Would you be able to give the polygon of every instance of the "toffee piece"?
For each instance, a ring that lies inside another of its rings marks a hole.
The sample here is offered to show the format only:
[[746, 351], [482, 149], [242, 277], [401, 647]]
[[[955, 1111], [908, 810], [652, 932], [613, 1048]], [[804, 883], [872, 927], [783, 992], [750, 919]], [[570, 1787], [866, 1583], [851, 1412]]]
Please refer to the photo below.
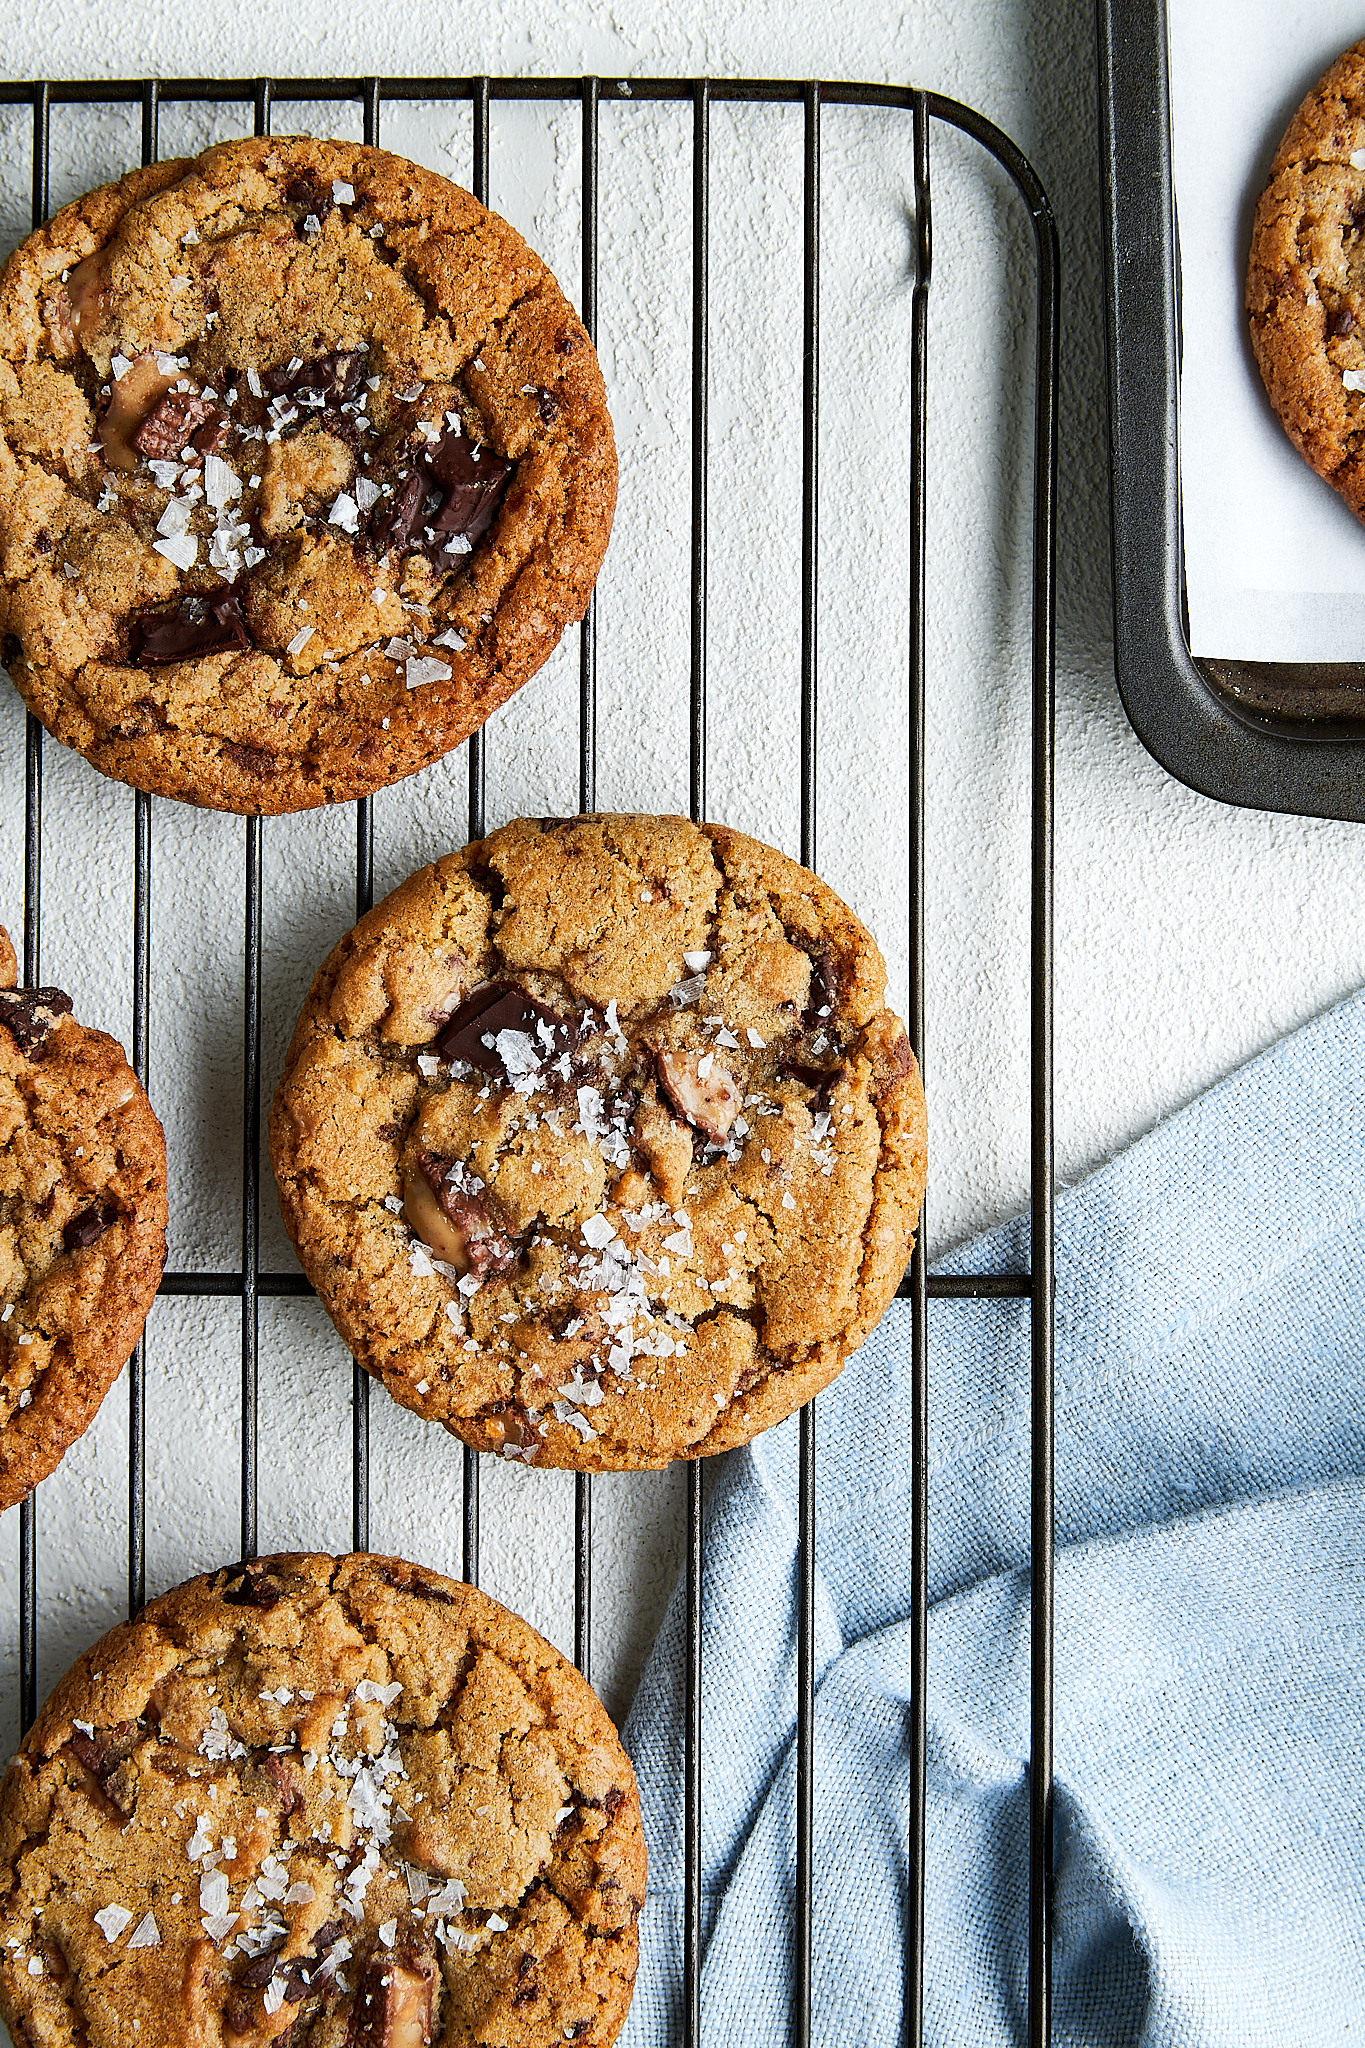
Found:
[[0, 627], [13, 680], [38, 718], [107, 773], [142, 788], [231, 811], [277, 813], [367, 794], [435, 760], [466, 737], [544, 663], [567, 625], [583, 615], [606, 545], [615, 502], [616, 460], [602, 379], [587, 333], [544, 266], [513, 229], [448, 180], [379, 150], [300, 138], [258, 138], [136, 172], [64, 209], [16, 250], [0, 278]]
[[0, 1906], [0, 2009], [18, 2041], [100, 2048], [247, 2048], [461, 2048], [476, 2041], [609, 2048], [627, 2012], [635, 1972], [646, 1859], [633, 1772], [602, 1706], [571, 1666], [524, 1622], [478, 1591], [396, 1558], [271, 1556], [197, 1578], [156, 1600], [85, 1653], [52, 1694], [0, 1787], [0, 1862], [10, 1876]]
[[732, 1447], [786, 1416], [832, 1379], [889, 1305], [908, 1260], [925, 1181], [925, 1105], [905, 1030], [885, 1006], [885, 967], [875, 943], [831, 889], [782, 854], [729, 830], [665, 817], [592, 816], [517, 822], [416, 874], [344, 938], [318, 974], [293, 1038], [269, 1127], [283, 1214], [305, 1270], [354, 1355], [398, 1400], [477, 1447], [526, 1462], [594, 1469], [651, 1467]]
[[71, 997], [58, 988], [16, 988], [17, 964], [9, 936], [0, 929], [0, 1131], [3, 1141], [0, 1223], [0, 1510], [14, 1505], [54, 1469], [64, 1452], [87, 1428], [141, 1333], [164, 1266], [167, 1211], [165, 1146], [161, 1128], [120, 1046], [108, 1035], [75, 1022]]
[[1362, 41], [1339, 57], [1298, 108], [1279, 146], [1255, 214], [1246, 287], [1253, 350], [1272, 404], [1289, 436], [1306, 460], [1345, 500], [1357, 517], [1365, 520], [1365, 45]]

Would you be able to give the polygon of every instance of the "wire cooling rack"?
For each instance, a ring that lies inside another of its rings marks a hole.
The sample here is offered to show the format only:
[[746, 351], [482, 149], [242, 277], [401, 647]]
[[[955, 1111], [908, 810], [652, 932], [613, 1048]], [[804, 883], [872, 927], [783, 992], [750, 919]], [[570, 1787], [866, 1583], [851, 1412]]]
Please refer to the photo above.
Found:
[[[817, 866], [817, 765], [820, 715], [818, 646], [822, 115], [827, 108], [870, 108], [901, 124], [913, 159], [913, 309], [909, 366], [911, 463], [901, 499], [910, 533], [906, 705], [910, 738], [908, 848], [910, 1035], [923, 1065], [925, 1044], [925, 597], [928, 577], [928, 327], [931, 283], [931, 162], [935, 133], [967, 137], [999, 165], [1021, 198], [1030, 227], [1034, 331], [1030, 658], [1032, 693], [1029, 1015], [1031, 1270], [983, 1277], [927, 1274], [923, 1232], [900, 1293], [912, 1303], [914, 1524], [901, 1535], [910, 1544], [914, 1586], [904, 2039], [921, 2041], [924, 1972], [925, 1760], [929, 1525], [927, 1504], [928, 1402], [933, 1395], [928, 1336], [928, 1299], [1026, 1298], [1032, 1306], [1032, 1663], [1031, 1664], [1028, 2040], [1033, 2048], [1050, 2040], [1050, 1828], [1052, 1795], [1052, 766], [1058, 365], [1058, 242], [1050, 207], [1035, 172], [1005, 134], [963, 105], [912, 88], [804, 81], [490, 78], [185, 80], [0, 84], [0, 106], [32, 108], [32, 224], [50, 212], [51, 114], [56, 107], [141, 109], [141, 162], [158, 158], [163, 106], [211, 105], [269, 134], [273, 109], [287, 103], [360, 108], [364, 141], [379, 143], [384, 112], [402, 103], [468, 103], [472, 117], [472, 190], [488, 200], [490, 105], [515, 101], [580, 108], [582, 208], [580, 311], [596, 340], [599, 287], [599, 116], [606, 103], [691, 107], [691, 498], [689, 572], [688, 802], [694, 819], [706, 816], [712, 109], [800, 109], [804, 149], [801, 175], [800, 860]], [[262, 1267], [262, 829], [259, 817], [242, 822], [243, 1038], [241, 1047], [241, 1264], [230, 1270], [177, 1270], [164, 1275], [163, 1296], [222, 1297], [240, 1304], [240, 1554], [258, 1550], [260, 1308], [265, 1301], [311, 1293], [298, 1272]], [[813, 1403], [801, 1413], [794, 1983], [797, 2041], [806, 2048], [811, 2036], [814, 1754], [815, 1436]], [[700, 2042], [701, 1874], [703, 1844], [701, 1590], [703, 1577], [703, 1467], [686, 1466], [685, 1568], [687, 1605], [685, 1751], [681, 1795], [686, 1865], [684, 2042]], [[140, 1078], [148, 1072], [151, 987], [152, 799], [134, 794], [131, 1058]], [[145, 1601], [147, 1524], [147, 1339], [128, 1366], [127, 1605], [135, 1613]], [[23, 971], [26, 984], [40, 983], [44, 734], [30, 715], [26, 723]], [[34, 1497], [19, 1515], [19, 1701], [22, 1726], [37, 1713], [38, 1543]], [[594, 808], [598, 782], [598, 634], [595, 602], [578, 632], [578, 798], [581, 809]], [[575, 1661], [589, 1675], [593, 1597], [592, 1478], [577, 1474], [574, 1489], [573, 1623]], [[366, 1549], [370, 1533], [370, 1379], [354, 1366], [351, 1404], [351, 1541]], [[480, 1564], [479, 1456], [463, 1452], [462, 1559], [465, 1579], [477, 1584]], [[354, 905], [358, 917], [372, 904], [376, 857], [371, 800], [355, 805]], [[472, 839], [485, 831], [486, 735], [476, 735], [467, 748], [467, 828]]]

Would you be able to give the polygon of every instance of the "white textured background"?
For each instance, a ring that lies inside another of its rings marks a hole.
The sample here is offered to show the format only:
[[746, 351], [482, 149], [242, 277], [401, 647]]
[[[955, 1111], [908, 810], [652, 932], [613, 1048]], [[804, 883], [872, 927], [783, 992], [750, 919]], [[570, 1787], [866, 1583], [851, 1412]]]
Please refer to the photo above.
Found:
[[[743, 0], [524, 0], [440, 9], [302, 0], [114, 8], [84, 0], [20, 0], [3, 59], [9, 76], [436, 73], [815, 75], [921, 83], [971, 102], [1010, 132], [1039, 168], [1061, 221], [1064, 317], [1057, 759], [1057, 1073], [1059, 1166], [1076, 1175], [1365, 975], [1361, 828], [1227, 810], [1185, 791], [1150, 760], [1126, 724], [1111, 674], [1094, 35], [1090, 0]], [[1032, 285], [1027, 227], [1001, 176], [974, 148], [936, 129], [931, 481], [930, 1233], [939, 1248], [1020, 1204], [1027, 1176], [1027, 638]], [[905, 605], [911, 157], [906, 117], [827, 110], [824, 164], [820, 866], [883, 940], [898, 998], [905, 986]], [[709, 813], [796, 850], [800, 423], [800, 111], [716, 109], [713, 116]], [[691, 112], [632, 103], [602, 109], [600, 346], [622, 452], [621, 510], [600, 589], [600, 803], [607, 808], [686, 808]], [[240, 1241], [241, 821], [154, 804], [152, 1091], [172, 1157], [171, 1266], [236, 1264]], [[238, 1554], [238, 1319], [235, 1303], [163, 1301], [149, 1323], [148, 1591]], [[44, 802], [43, 978], [73, 990], [80, 1016], [129, 1039], [133, 799], [49, 742]], [[349, 1542], [349, 1362], [314, 1304], [262, 1306], [261, 1547]], [[38, 1494], [41, 1688], [124, 1610], [127, 1396], [120, 1382], [93, 1429]], [[266, 824], [264, 1069], [269, 1092], [312, 970], [352, 917], [351, 810]], [[613, 1709], [626, 1701], [678, 1556], [681, 1475], [598, 1482], [595, 1675]], [[572, 1480], [484, 1462], [484, 1582], [569, 1648]], [[577, 291], [578, 109], [493, 105], [492, 196]], [[458, 1569], [460, 1453], [375, 1390], [372, 1543]], [[574, 807], [576, 642], [489, 726], [489, 819]], [[466, 833], [463, 754], [376, 802], [377, 892]], [[137, 160], [137, 113], [90, 118], [54, 112], [54, 204]], [[23, 720], [10, 692], [0, 695], [0, 916], [22, 927]], [[467, 178], [468, 108], [393, 110], [380, 139]], [[0, 1688], [8, 1743], [17, 1727], [17, 1510], [0, 1530]], [[5, 244], [27, 227], [27, 113], [0, 121]], [[266, 1171], [262, 1264], [289, 1262]], [[205, 137], [204, 119], [165, 108], [163, 150]], [[326, 126], [283, 106], [276, 127]]]

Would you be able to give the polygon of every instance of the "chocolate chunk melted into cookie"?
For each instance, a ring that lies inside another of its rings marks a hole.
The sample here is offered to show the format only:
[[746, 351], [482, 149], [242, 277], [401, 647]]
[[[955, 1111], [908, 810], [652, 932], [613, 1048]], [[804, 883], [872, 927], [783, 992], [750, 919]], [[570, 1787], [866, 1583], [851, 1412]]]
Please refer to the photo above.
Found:
[[472, 548], [490, 529], [516, 465], [486, 447], [472, 446], [467, 437], [448, 430], [425, 461], [428, 471], [445, 493], [431, 525], [439, 553], [450, 553], [452, 540], [465, 540]]
[[501, 1079], [509, 1073], [509, 1056], [514, 1062], [521, 1047], [499, 1043], [500, 1033], [511, 1032], [529, 1040], [528, 1054], [538, 1062], [575, 1049], [580, 1041], [576, 1021], [562, 1016], [508, 982], [493, 982], [474, 992], [459, 1007], [436, 1039], [437, 1052], [446, 1060], [461, 1060]]
[[69, 1252], [86, 1248], [95, 1243], [117, 1219], [117, 1208], [109, 1204], [97, 1204], [89, 1207], [70, 1219], [63, 1228], [63, 1246]]
[[0, 1022], [9, 1032], [21, 1054], [32, 1063], [42, 1059], [48, 1037], [63, 1014], [72, 1014], [72, 1000], [64, 991], [54, 988], [0, 990]]
[[285, 186], [284, 195], [287, 202], [303, 209], [305, 220], [310, 214], [320, 225], [334, 209], [335, 203], [330, 190], [324, 187], [314, 176], [305, 172], [293, 176]]
[[132, 660], [141, 666], [159, 666], [220, 652], [249, 650], [253, 644], [236, 590], [228, 590], [220, 596], [184, 595], [171, 613], [147, 611], [134, 615], [129, 622], [129, 650]]

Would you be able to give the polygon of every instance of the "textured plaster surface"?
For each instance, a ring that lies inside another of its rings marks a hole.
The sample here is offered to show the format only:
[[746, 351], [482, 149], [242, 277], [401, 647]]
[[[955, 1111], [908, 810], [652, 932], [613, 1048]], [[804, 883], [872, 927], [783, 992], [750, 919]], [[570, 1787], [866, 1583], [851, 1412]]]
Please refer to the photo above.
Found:
[[[1077, 1175], [1363, 978], [1361, 828], [1229, 810], [1187, 792], [1148, 757], [1126, 723], [1112, 680], [1093, 15], [1087, 0], [968, 0], [589, 4], [587, 0], [400, 9], [305, 0], [129, 7], [26, 0], [10, 13], [9, 76], [424, 73], [816, 75], [918, 82], [975, 104], [1034, 160], [1058, 213], [1064, 265], [1057, 716], [1057, 1139], [1060, 1170]], [[974, 145], [936, 130], [930, 442], [928, 1090], [931, 1116], [930, 1243], [940, 1249], [1019, 1206], [1028, 1189], [1028, 626], [1032, 258], [1023, 208]], [[818, 865], [884, 943], [897, 1002], [906, 989], [906, 585], [912, 162], [906, 117], [829, 109], [823, 120]], [[801, 132], [799, 109], [713, 114], [707, 814], [799, 851]], [[599, 805], [614, 808], [687, 808], [691, 109], [624, 101], [602, 113], [600, 347], [621, 450], [621, 507], [599, 594]], [[171, 1267], [235, 1267], [241, 1250], [242, 821], [153, 805], [151, 1090], [171, 1145]], [[240, 1308], [230, 1300], [162, 1299], [148, 1329], [146, 1581], [151, 1592], [239, 1553]], [[71, 989], [81, 1015], [129, 1040], [134, 799], [52, 743], [45, 746], [42, 977]], [[315, 1303], [279, 1300], [260, 1308], [260, 1547], [349, 1544], [350, 1364]], [[126, 1607], [127, 1378], [37, 1500], [40, 1692]], [[348, 810], [265, 824], [263, 1072], [268, 1095], [312, 970], [353, 917], [354, 815]], [[683, 1476], [680, 1471], [595, 1486], [594, 1676], [615, 1711], [627, 1700], [680, 1555]], [[573, 1479], [483, 1462], [483, 1583], [572, 1650]], [[579, 116], [575, 104], [493, 105], [491, 194], [578, 296]], [[460, 1449], [375, 1392], [372, 1412], [372, 1544], [460, 1570]], [[488, 823], [576, 804], [577, 648], [573, 640], [488, 729]], [[376, 895], [467, 833], [463, 753], [376, 800]], [[54, 113], [54, 204], [136, 160], [136, 115]], [[23, 909], [23, 715], [11, 692], [0, 697], [0, 913], [18, 935]], [[468, 110], [396, 107], [380, 139], [456, 176], [469, 176]], [[17, 1731], [17, 1510], [0, 1529], [0, 1697], [9, 1744]], [[28, 224], [28, 113], [0, 109], [5, 245]], [[167, 153], [235, 128], [167, 107], [161, 135]], [[267, 1171], [261, 1206], [262, 1267], [292, 1270]], [[319, 109], [280, 107], [276, 125], [326, 128]]]

